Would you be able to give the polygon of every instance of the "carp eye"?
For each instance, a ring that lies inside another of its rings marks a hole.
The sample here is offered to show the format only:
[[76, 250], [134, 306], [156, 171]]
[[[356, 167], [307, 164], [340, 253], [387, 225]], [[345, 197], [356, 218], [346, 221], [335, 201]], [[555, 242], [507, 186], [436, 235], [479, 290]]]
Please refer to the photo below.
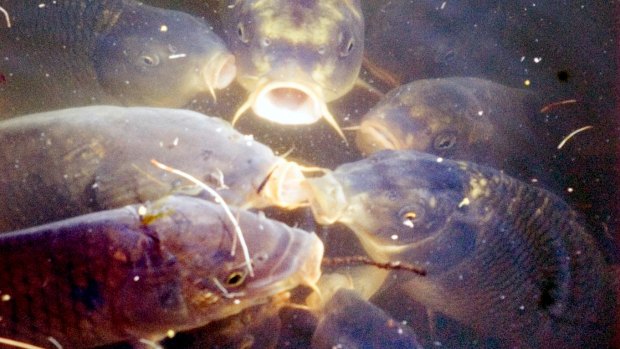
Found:
[[418, 222], [424, 215], [424, 210], [420, 207], [408, 206], [401, 209], [399, 213], [399, 216], [403, 225], [412, 229], [417, 221]]
[[450, 133], [444, 133], [439, 135], [434, 139], [433, 146], [435, 150], [447, 150], [452, 148], [456, 143], [456, 137], [454, 134]]
[[156, 66], [158, 65], [160, 61], [158, 56], [156, 55], [141, 55], [138, 60], [139, 63], [144, 66], [150, 66], [148, 67]]
[[248, 36], [248, 34], [243, 23], [241, 21], [237, 26], [237, 33], [239, 38], [242, 42], [247, 44], [250, 40]]
[[245, 279], [246, 273], [239, 271], [234, 271], [227, 276], [225, 280], [225, 285], [229, 287], [237, 287], [243, 284], [243, 283]]

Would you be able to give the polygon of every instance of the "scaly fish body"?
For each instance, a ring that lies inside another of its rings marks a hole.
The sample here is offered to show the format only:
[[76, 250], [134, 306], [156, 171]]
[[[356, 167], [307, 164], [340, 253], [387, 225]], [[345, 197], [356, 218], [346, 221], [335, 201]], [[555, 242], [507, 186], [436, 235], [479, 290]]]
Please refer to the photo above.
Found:
[[252, 305], [266, 301], [269, 296], [292, 288], [302, 283], [314, 283], [319, 279], [323, 245], [317, 236], [245, 211], [235, 212], [251, 255], [254, 277], [249, 274], [231, 223], [220, 206], [201, 199], [186, 197], [169, 197], [142, 207], [136, 205], [77, 217], [0, 236], [0, 261], [4, 269], [0, 276], [0, 289], [3, 300], [0, 304], [0, 336], [54, 349], [51, 339], [68, 348], [86, 348], [126, 340], [161, 340], [168, 332], [192, 329], [236, 313]]
[[10, 29], [3, 28], [0, 38], [0, 73], [4, 78], [0, 84], [0, 117], [4, 118], [35, 112], [94, 104], [106, 104], [132, 106], [142, 105], [169, 107], [182, 107], [198, 94], [225, 87], [235, 78], [234, 58], [221, 40], [206, 23], [185, 13], [151, 7], [132, 0], [114, 0], [98, 1], [76, 0], [42, 3], [30, 0], [4, 0], [0, 4], [9, 14], [12, 24]]
[[238, 118], [250, 106], [258, 116], [281, 124], [310, 124], [326, 116], [333, 127], [337, 127], [325, 104], [342, 96], [352, 88], [357, 78], [361, 65], [363, 50], [363, 18], [358, 0], [331, 0], [327, 1], [307, 0], [286, 1], [282, 0], [234, 0], [222, 2], [223, 28], [226, 32], [228, 43], [237, 60], [238, 70], [237, 81], [250, 92], [250, 97], [234, 118]]
[[414, 151], [382, 151], [364, 160], [343, 165], [324, 177], [308, 180], [309, 187], [314, 191], [313, 211], [322, 223], [341, 222], [353, 230], [370, 256], [379, 261], [400, 260], [420, 265], [427, 269], [427, 276], [408, 279], [399, 274], [399, 286], [411, 297], [434, 311], [442, 313], [474, 329], [483, 336], [495, 337], [508, 346], [577, 348], [603, 346], [608, 343], [614, 316], [615, 297], [612, 276], [602, 254], [576, 213], [563, 201], [552, 193], [526, 184], [493, 169], [466, 162], [457, 162]]
[[[153, 159], [191, 174], [217, 190], [227, 203], [234, 206], [260, 207], [274, 204], [274, 197], [264, 197], [272, 181], [286, 183], [286, 178], [296, 175], [296, 168], [274, 154], [267, 146], [237, 132], [225, 121], [187, 110], [135, 107], [91, 106], [30, 115], [0, 122], [0, 163], [4, 164], [5, 172], [0, 178], [0, 231], [13, 230], [50, 222], [86, 213], [157, 199], [175, 190], [186, 190], [188, 182], [151, 164]], [[295, 185], [275, 188], [282, 194], [295, 191]], [[291, 169], [279, 177], [273, 174], [281, 166]]]

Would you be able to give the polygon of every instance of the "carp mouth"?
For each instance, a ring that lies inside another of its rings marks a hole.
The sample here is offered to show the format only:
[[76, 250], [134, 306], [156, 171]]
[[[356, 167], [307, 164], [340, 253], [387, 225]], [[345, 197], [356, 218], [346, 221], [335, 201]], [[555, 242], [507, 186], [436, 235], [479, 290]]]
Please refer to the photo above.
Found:
[[214, 100], [216, 100], [215, 89], [223, 89], [230, 85], [235, 78], [237, 72], [234, 55], [226, 53], [224, 54], [218, 54], [209, 60], [203, 73], [203, 76], [209, 92], [212, 96]]
[[270, 81], [263, 79], [249, 96], [245, 103], [240, 107], [233, 118], [231, 123], [234, 125], [241, 115], [251, 108], [258, 117], [277, 123], [287, 125], [307, 125], [312, 124], [323, 118], [331, 125], [346, 143], [346, 139], [335, 119], [328, 109], [322, 92], [320, 88], [315, 88], [306, 84], [288, 81]]
[[390, 130], [381, 124], [370, 121], [365, 121], [361, 123], [357, 139], [358, 144], [365, 154], [369, 154], [377, 151], [386, 149], [393, 150], [403, 149], [402, 145]]

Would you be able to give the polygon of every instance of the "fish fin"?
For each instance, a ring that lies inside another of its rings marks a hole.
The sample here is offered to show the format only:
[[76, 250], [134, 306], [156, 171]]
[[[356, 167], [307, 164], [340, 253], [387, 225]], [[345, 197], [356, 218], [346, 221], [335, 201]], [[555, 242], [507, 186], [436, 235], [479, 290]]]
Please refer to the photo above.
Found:
[[373, 62], [364, 54], [362, 65], [367, 71], [369, 73], [374, 77], [379, 80], [388, 85], [389, 88], [392, 89], [402, 85], [402, 82], [392, 73], [380, 67]]
[[384, 96], [384, 93], [379, 90], [362, 79], [358, 77], [355, 82], [355, 84], [357, 87], [365, 89], [381, 98], [382, 97]]
[[334, 117], [329, 111], [325, 105], [323, 107], [322, 113], [323, 117], [332, 128], [336, 130], [336, 131], [343, 140], [346, 146], [347, 146], [348, 148], [349, 144], [343, 132]]
[[159, 342], [143, 338], [142, 338], [131, 341], [131, 347], [134, 349], [165, 349], [159, 343]]

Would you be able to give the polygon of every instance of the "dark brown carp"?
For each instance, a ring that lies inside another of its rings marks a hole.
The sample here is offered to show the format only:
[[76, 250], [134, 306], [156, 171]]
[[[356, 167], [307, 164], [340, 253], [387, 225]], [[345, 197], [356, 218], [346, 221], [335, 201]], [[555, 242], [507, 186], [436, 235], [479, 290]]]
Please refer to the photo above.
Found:
[[182, 12], [159, 9], [131, 0], [107, 0], [103, 1], [73, 0], [47, 3], [31, 0], [1, 0], [0, 4], [8, 13], [11, 23], [10, 29], [0, 24], [0, 118], [56, 109], [96, 104], [136, 106], [182, 107], [201, 93], [208, 93], [227, 86], [234, 78], [236, 70], [233, 57], [207, 23]]
[[451, 159], [469, 161], [504, 170], [509, 174], [525, 180], [540, 179], [546, 175], [544, 165], [549, 163], [559, 141], [550, 137], [536, 137], [535, 127], [543, 126], [544, 116], [538, 112], [544, 104], [541, 97], [529, 90], [513, 88], [490, 81], [476, 78], [457, 77], [453, 78], [418, 80], [391, 91], [363, 117], [356, 138], [357, 147], [364, 153], [369, 154], [385, 149], [411, 149]]
[[355, 233], [369, 255], [377, 261], [399, 260], [424, 267], [428, 274], [424, 277], [398, 277], [396, 286], [432, 311], [444, 314], [473, 329], [482, 336], [496, 338], [507, 346], [581, 348], [606, 346], [614, 323], [615, 289], [610, 271], [602, 253], [578, 215], [562, 199], [547, 191], [524, 183], [493, 169], [468, 162], [459, 162], [413, 151], [382, 151], [364, 160], [343, 165], [323, 177], [308, 179], [308, 186], [314, 192], [312, 208], [318, 221], [325, 224], [342, 223]]
[[250, 107], [257, 116], [282, 124], [311, 124], [323, 118], [343, 136], [335, 119], [327, 108], [326, 103], [339, 98], [348, 92], [355, 85], [362, 62], [364, 35], [364, 20], [358, 0], [301, 1], [279, 0], [262, 1], [252, 0], [221, 1], [222, 20], [229, 47], [236, 57], [238, 69], [237, 81], [251, 94], [233, 118], [233, 122]]
[[91, 106], [30, 115], [0, 122], [0, 160], [5, 170], [0, 179], [0, 231], [8, 231], [51, 222], [78, 215], [156, 199], [178, 190], [200, 194], [200, 190], [177, 175], [163, 171], [150, 163], [152, 159], [187, 172], [217, 190], [228, 204], [241, 207], [292, 206], [304, 198], [299, 196], [297, 183], [303, 176], [296, 165], [277, 156], [266, 146], [234, 130], [227, 121], [186, 110], [136, 107]]
[[48, 348], [56, 348], [55, 342], [66, 348], [88, 348], [114, 342], [148, 340], [156, 342], [177, 331], [192, 329], [237, 313], [250, 306], [267, 301], [270, 296], [303, 284], [313, 284], [319, 279], [323, 245], [317, 236], [243, 210], [235, 212], [249, 250], [252, 268], [250, 272], [235, 235], [233, 225], [220, 206], [201, 199], [186, 197], [168, 197], [159, 201], [81, 216], [0, 236], [0, 258], [3, 271], [0, 275], [0, 336]]

